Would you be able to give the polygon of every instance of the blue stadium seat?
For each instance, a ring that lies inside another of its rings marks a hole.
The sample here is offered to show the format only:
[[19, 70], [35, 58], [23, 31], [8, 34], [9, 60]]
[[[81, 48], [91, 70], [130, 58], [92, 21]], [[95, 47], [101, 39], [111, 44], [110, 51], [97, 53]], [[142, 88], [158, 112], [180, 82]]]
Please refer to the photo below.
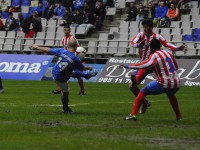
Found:
[[183, 36], [183, 41], [194, 41], [194, 35], [189, 35], [187, 34]]
[[198, 35], [196, 35], [196, 37], [195, 41], [200, 41], [200, 34]]
[[12, 6], [15, 7], [22, 5], [21, 4], [21, 0], [12, 0]]
[[200, 35], [200, 28], [195, 28], [194, 31], [193, 35]]
[[29, 17], [29, 13], [22, 13], [23, 18], [25, 19]]
[[21, 6], [30, 6], [31, 2], [30, 0], [22, 0]]
[[9, 16], [9, 12], [6, 12], [2, 11], [2, 18], [7, 19]]

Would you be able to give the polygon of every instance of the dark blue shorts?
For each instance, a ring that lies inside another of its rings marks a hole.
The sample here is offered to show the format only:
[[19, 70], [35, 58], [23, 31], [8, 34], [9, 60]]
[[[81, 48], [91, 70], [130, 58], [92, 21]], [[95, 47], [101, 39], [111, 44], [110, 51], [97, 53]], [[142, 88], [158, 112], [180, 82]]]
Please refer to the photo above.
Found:
[[173, 95], [180, 89], [178, 88], [171, 89], [162, 87], [157, 81], [153, 81], [149, 83], [145, 86], [147, 87], [142, 88], [141, 90], [144, 94], [149, 95], [156, 95], [160, 94], [165, 93], [169, 96]]

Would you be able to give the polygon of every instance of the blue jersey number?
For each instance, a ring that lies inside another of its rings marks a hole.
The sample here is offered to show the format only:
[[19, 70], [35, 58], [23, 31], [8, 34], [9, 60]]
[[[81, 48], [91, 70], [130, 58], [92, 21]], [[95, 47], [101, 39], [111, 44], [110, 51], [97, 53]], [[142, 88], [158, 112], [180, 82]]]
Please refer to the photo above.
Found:
[[170, 73], [172, 73], [176, 70], [174, 65], [173, 64], [172, 60], [170, 58], [166, 58], [166, 62], [168, 65], [167, 66]]

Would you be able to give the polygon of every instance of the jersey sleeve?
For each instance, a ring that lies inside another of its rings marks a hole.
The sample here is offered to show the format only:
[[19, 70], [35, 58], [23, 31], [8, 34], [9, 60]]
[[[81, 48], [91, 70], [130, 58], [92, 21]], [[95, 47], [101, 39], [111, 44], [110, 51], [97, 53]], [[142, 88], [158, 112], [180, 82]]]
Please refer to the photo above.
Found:
[[160, 41], [162, 45], [168, 48], [173, 51], [177, 51], [178, 49], [178, 47], [172, 44], [167, 42], [165, 38], [161, 35], [159, 37], [159, 41]]
[[149, 56], [151, 57], [147, 58], [149, 59], [141, 62], [142, 63], [133, 64], [129, 64], [127, 67], [127, 68], [134, 69], [149, 68], [150, 68], [156, 65], [157, 64], [157, 60], [155, 54], [155, 53]]
[[139, 32], [131, 41], [130, 43], [132, 46], [137, 48], [139, 43], [139, 41], [141, 37], [141, 32]]
[[52, 48], [49, 50], [49, 54], [52, 55], [58, 56], [59, 52], [63, 49], [59, 48]]

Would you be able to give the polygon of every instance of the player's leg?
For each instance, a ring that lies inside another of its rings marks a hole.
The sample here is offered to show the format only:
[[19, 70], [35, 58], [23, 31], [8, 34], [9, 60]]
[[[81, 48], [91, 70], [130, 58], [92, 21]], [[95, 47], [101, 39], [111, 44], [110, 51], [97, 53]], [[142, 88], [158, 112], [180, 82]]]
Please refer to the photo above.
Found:
[[[139, 95], [140, 89], [138, 87], [138, 86], [144, 79], [148, 74], [152, 72], [152, 70], [148, 69], [138, 69], [138, 71], [137, 69], [131, 77], [131, 82], [129, 86], [129, 88], [133, 94], [137, 97], [138, 93]], [[142, 107], [140, 111], [141, 115], [142, 114], [145, 112], [148, 107], [150, 107], [151, 103], [148, 100], [144, 99]]]
[[165, 90], [165, 89], [155, 81], [154, 81], [150, 82], [150, 83], [145, 86], [147, 87], [142, 88], [139, 93], [135, 100], [134, 101], [131, 114], [127, 117], [126, 116], [125, 120], [135, 120], [138, 118], [136, 117], [139, 109], [142, 103], [143, 104], [145, 100], [145, 97], [148, 95], [155, 95], [160, 94], [166, 91]]
[[180, 89], [168, 89], [167, 88], [166, 93], [169, 99], [171, 105], [176, 115], [176, 119], [179, 120], [181, 119], [181, 115], [179, 107], [178, 101], [175, 95], [175, 93]]
[[62, 92], [63, 93], [61, 97], [61, 101], [63, 106], [63, 113], [73, 113], [73, 112], [69, 107], [69, 88], [67, 82], [65, 82], [55, 81], [56, 84], [61, 88]]
[[4, 93], [4, 89], [3, 88], [1, 76], [0, 77], [0, 93]]
[[80, 77], [78, 78], [77, 78], [80, 89], [79, 95], [85, 95], [86, 94], [84, 88], [84, 83], [82, 78]]
[[96, 76], [98, 73], [96, 72], [88, 72], [90, 73], [78, 71], [73, 71], [70, 76], [75, 78], [82, 77], [83, 77], [88, 80], [89, 79], [92, 77]]

